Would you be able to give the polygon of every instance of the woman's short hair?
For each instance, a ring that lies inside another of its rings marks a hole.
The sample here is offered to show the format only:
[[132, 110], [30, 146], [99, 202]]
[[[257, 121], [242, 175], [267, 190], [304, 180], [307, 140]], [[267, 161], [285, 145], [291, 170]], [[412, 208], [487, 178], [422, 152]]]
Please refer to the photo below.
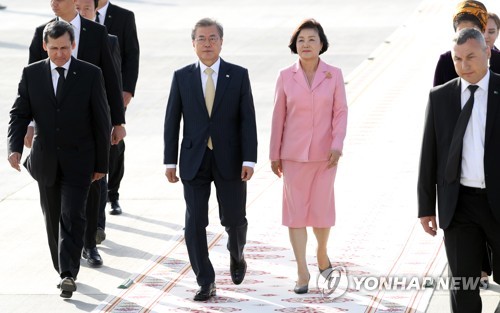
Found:
[[320, 54], [324, 53], [328, 49], [329, 45], [328, 40], [320, 23], [313, 19], [307, 19], [302, 21], [300, 25], [297, 27], [293, 33], [288, 46], [293, 54], [297, 54], [297, 49], [296, 45], [297, 39], [300, 33], [304, 29], [313, 29], [317, 31], [321, 42], [323, 46], [319, 53]]

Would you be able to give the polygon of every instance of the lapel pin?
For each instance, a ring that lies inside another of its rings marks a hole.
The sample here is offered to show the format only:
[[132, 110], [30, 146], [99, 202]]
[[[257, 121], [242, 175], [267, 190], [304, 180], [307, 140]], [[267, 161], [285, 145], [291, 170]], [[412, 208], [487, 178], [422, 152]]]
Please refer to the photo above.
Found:
[[82, 28], [84, 32], [85, 30], [86, 32], [86, 28]]
[[73, 75], [76, 75], [76, 73], [77, 72], [73, 71]]
[[229, 78], [231, 76], [228, 74], [226, 74], [226, 77]]
[[495, 89], [494, 94], [498, 94], [498, 90], [497, 92]]

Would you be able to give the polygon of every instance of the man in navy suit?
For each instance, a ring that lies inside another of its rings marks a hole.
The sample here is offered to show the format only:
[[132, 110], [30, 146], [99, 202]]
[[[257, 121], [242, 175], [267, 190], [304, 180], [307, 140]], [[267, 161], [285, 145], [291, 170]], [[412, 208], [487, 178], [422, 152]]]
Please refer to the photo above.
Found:
[[191, 34], [193, 47], [200, 61], [177, 70], [174, 74], [167, 106], [164, 127], [164, 163], [167, 167], [166, 175], [169, 182], [174, 183], [180, 180], [176, 175], [181, 117], [183, 121], [183, 135], [180, 151], [180, 176], [183, 182], [186, 212], [185, 238], [191, 265], [196, 276], [200, 288], [194, 296], [194, 301], [205, 301], [216, 294], [215, 273], [208, 254], [206, 227], [208, 223], [208, 202], [211, 190], [211, 182], [215, 184], [221, 222], [228, 234], [227, 247], [230, 253], [230, 271], [233, 282], [238, 285], [243, 281], [246, 271], [246, 263], [243, 253], [247, 233], [246, 206], [246, 182], [252, 177], [257, 156], [257, 137], [254, 104], [247, 69], [226, 62], [219, 57], [223, 41], [223, 27], [213, 19], [205, 18], [197, 22]]
[[108, 170], [110, 135], [110, 117], [101, 70], [96, 66], [78, 60], [70, 55], [75, 46], [74, 34], [71, 25], [62, 21], [48, 23], [43, 33], [43, 46], [50, 58], [33, 63], [25, 68], [19, 86], [18, 96], [10, 113], [8, 136], [9, 161], [12, 167], [20, 171], [20, 162], [23, 149], [23, 140], [29, 123], [33, 120], [36, 125], [32, 148], [25, 164], [31, 175], [38, 183], [51, 255], [56, 269], [60, 275], [61, 297], [70, 298], [76, 289], [75, 281], [79, 272], [81, 252], [84, 244], [85, 210], [86, 200], [91, 182], [101, 179]]
[[500, 108], [500, 76], [489, 70], [488, 61], [491, 53], [481, 32], [472, 28], [466, 28], [457, 33], [452, 53], [455, 69], [459, 77], [432, 89], [429, 96], [422, 147], [418, 185], [418, 216], [425, 231], [434, 237], [437, 231], [436, 214], [436, 197], [438, 204], [439, 225], [444, 231], [444, 240], [451, 276], [454, 282], [450, 291], [452, 312], [481, 313], [482, 306], [479, 290], [479, 282], [484, 254], [483, 247], [487, 244], [491, 247], [493, 254], [492, 266], [495, 281], [500, 282], [497, 274], [500, 273], [500, 192]]

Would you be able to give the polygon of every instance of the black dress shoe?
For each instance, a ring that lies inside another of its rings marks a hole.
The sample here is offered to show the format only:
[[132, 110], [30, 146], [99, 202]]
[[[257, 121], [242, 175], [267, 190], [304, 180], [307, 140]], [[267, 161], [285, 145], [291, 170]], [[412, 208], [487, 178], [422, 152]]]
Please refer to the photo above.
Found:
[[119, 204], [118, 200], [115, 200], [110, 202], [111, 206], [111, 209], [110, 214], [113, 215], [120, 215], [122, 212], [122, 210]]
[[247, 264], [244, 258], [244, 256], [242, 256], [242, 258], [240, 262], [235, 261], [231, 256], [230, 265], [230, 271], [232, 280], [234, 284], [238, 285], [242, 283], [246, 274]]
[[87, 263], [92, 267], [99, 267], [103, 265], [103, 262], [101, 257], [96, 247], [92, 247], [94, 248], [84, 249], [82, 255], [84, 259], [87, 259]]
[[196, 293], [193, 299], [195, 301], [206, 301], [210, 299], [211, 297], [216, 296], [216, 286], [215, 282], [210, 284], [206, 285], [200, 287], [198, 291]]
[[106, 234], [103, 228], [99, 227], [98, 226], [96, 233], [96, 244], [101, 244], [106, 238]]
[[61, 292], [60, 296], [64, 298], [71, 298], [73, 293], [73, 292], [77, 290], [76, 284], [73, 278], [71, 277], [66, 277], [62, 279], [59, 285], [60, 287]]

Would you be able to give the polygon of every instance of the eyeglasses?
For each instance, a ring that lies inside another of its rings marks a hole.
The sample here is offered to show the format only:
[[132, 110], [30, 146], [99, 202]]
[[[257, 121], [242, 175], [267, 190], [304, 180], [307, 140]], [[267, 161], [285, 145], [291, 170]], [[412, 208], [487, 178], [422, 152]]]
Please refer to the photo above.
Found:
[[203, 37], [199, 37], [194, 40], [199, 44], [203, 44], [208, 40], [210, 44], [214, 44], [218, 42], [219, 38], [220, 37], [209, 37], [207, 38]]

